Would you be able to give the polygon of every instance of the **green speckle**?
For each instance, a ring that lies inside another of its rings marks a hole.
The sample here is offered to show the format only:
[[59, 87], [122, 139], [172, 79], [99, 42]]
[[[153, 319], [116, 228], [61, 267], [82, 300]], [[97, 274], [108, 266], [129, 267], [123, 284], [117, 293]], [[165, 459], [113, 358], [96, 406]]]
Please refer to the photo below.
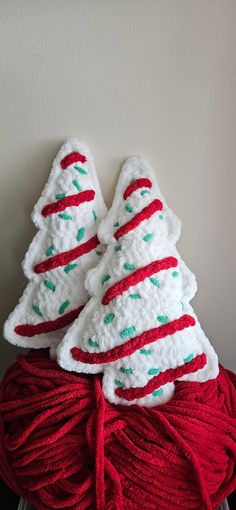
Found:
[[187, 357], [183, 359], [184, 363], [189, 363], [194, 357], [194, 353], [190, 353]]
[[151, 349], [147, 349], [143, 348], [142, 349], [141, 348], [139, 352], [142, 353], [140, 354], [147, 356], [145, 355], [150, 355], [151, 353]]
[[169, 322], [169, 320], [167, 316], [157, 316], [157, 321], [163, 324], [165, 324]]
[[133, 270], [135, 269], [135, 265], [131, 264], [126, 262], [125, 264], [124, 262], [123, 268], [127, 270]]
[[173, 270], [172, 275], [174, 278], [179, 276], [179, 272], [178, 271], [174, 271]]
[[134, 212], [133, 211], [133, 209], [130, 204], [126, 204], [125, 206], [125, 210], [130, 213]]
[[130, 181], [130, 184], [132, 184], [135, 180], [133, 177]]
[[131, 375], [133, 372], [134, 371], [130, 368], [127, 368], [121, 367], [120, 370], [123, 374], [127, 375]]
[[99, 256], [102, 256], [103, 254], [103, 252], [98, 250], [96, 250], [96, 254]]
[[94, 348], [98, 348], [99, 346], [99, 344], [95, 341], [94, 341], [91, 339], [89, 339], [88, 342], [89, 346], [93, 347]]
[[181, 303], [181, 307], [182, 311], [185, 311], [185, 306], [183, 302], [179, 302]]
[[110, 275], [106, 274], [107, 275], [104, 275], [101, 281], [102, 285], [103, 285], [110, 279]]
[[119, 227], [119, 222], [118, 221], [114, 223], [113, 226], [115, 227]]
[[35, 313], [39, 316], [42, 317], [43, 316], [39, 308], [40, 307], [38, 307], [34, 305], [32, 305], [32, 308]]
[[74, 165], [74, 169], [78, 171], [80, 174], [85, 175], [87, 174], [87, 171], [83, 168], [76, 165]]
[[69, 264], [64, 268], [64, 272], [67, 273], [68, 273], [72, 270], [77, 267], [77, 264], [75, 263], [71, 263], [73, 264]]
[[54, 283], [53, 282], [48, 280], [44, 280], [44, 285], [49, 289], [54, 292], [55, 292], [56, 287]]
[[64, 302], [63, 302], [59, 308], [59, 311], [58, 311], [61, 316], [69, 305], [71, 303], [67, 300]]
[[54, 249], [55, 249], [53, 245], [52, 245], [50, 246], [46, 249], [45, 255], [48, 257], [51, 256]]
[[151, 283], [159, 288], [160, 288], [160, 284], [159, 280], [153, 277], [150, 277], [149, 279]]
[[124, 383], [123, 383], [119, 380], [115, 379], [115, 381], [114, 382], [117, 387], [124, 387]]
[[94, 221], [98, 220], [97, 219], [97, 215], [95, 211], [93, 210], [92, 212]]
[[160, 373], [160, 368], [152, 368], [148, 370], [148, 375], [152, 375], [154, 376]]
[[86, 228], [82, 227], [78, 230], [76, 238], [79, 243], [83, 238], [85, 233], [85, 229]]
[[144, 196], [146, 194], [150, 194], [149, 190], [145, 190], [147, 189], [143, 190], [140, 192], [141, 197], [142, 196]]
[[104, 324], [108, 324], [113, 321], [113, 320], [115, 316], [113, 313], [111, 313], [107, 315], [104, 319]]
[[152, 393], [152, 394], [154, 397], [159, 396], [163, 394], [163, 390], [161, 387], [160, 389], [154, 390]]
[[115, 252], [117, 252], [121, 250], [121, 245], [116, 245], [115, 248]]
[[131, 294], [128, 296], [132, 299], [141, 299], [141, 298], [140, 294], [136, 293], [137, 294]]
[[135, 331], [135, 326], [133, 325], [129, 327], [124, 329], [124, 330], [120, 332], [120, 337], [122, 338], [126, 338], [132, 335]]
[[64, 214], [66, 213], [62, 213], [60, 214], [57, 215], [62, 219], [67, 220], [72, 220], [72, 216], [70, 215]]
[[146, 242], [148, 242], [153, 238], [154, 234], [153, 233], [149, 233], [143, 237], [143, 240]]
[[163, 220], [163, 215], [161, 213], [159, 216], [160, 221], [161, 220]]
[[76, 179], [72, 180], [72, 182], [76, 189], [80, 192], [82, 190], [81, 187]]
[[65, 193], [60, 193], [55, 195], [55, 199], [58, 200], [65, 198]]

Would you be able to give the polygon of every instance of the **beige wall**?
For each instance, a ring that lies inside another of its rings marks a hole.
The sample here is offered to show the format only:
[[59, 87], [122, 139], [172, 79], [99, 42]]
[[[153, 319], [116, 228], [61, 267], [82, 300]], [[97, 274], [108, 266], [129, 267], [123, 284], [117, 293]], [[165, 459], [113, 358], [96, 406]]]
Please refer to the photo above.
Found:
[[[25, 283], [20, 264], [35, 231], [30, 219], [30, 213], [47, 178], [51, 162], [64, 137], [75, 136], [87, 142], [93, 152], [106, 201], [110, 206], [115, 184], [122, 161], [127, 155], [140, 154], [147, 158], [154, 167], [161, 187], [169, 204], [183, 221], [183, 232], [178, 246], [184, 260], [197, 275], [199, 290], [193, 304], [204, 328], [226, 366], [234, 368], [236, 359], [235, 334], [236, 315], [235, 302], [235, 253], [236, 249], [235, 228], [236, 181], [235, 176], [236, 144], [236, 1], [226, 0], [0, 0], [0, 14], [2, 23], [0, 116], [1, 128], [0, 151], [1, 291], [1, 319], [5, 319], [21, 295]], [[2, 371], [16, 358], [17, 349], [3, 341], [0, 343]]]

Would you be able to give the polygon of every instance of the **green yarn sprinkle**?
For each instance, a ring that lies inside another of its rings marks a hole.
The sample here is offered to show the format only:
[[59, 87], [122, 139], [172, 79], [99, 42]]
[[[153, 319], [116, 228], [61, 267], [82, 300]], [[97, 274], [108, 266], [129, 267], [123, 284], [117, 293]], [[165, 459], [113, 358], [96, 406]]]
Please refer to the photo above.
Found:
[[163, 394], [163, 390], [161, 387], [160, 389], [154, 390], [152, 393], [152, 394], [154, 397], [159, 396]]
[[160, 221], [161, 220], [163, 220], [163, 215], [161, 213], [159, 216]]
[[151, 349], [147, 349], [143, 348], [138, 351], [143, 355], [150, 355], [151, 353]]
[[136, 268], [135, 265], [131, 264], [126, 262], [125, 264], [124, 262], [123, 268], [127, 270], [134, 270]]
[[97, 219], [97, 215], [95, 211], [93, 210], [92, 212], [94, 221], [98, 220]]
[[64, 272], [67, 273], [68, 273], [72, 270], [77, 267], [77, 264], [75, 263], [71, 263], [73, 264], [69, 264], [64, 268]]
[[60, 305], [62, 306], [60, 306], [58, 311], [61, 316], [69, 305], [71, 303], [67, 300]]
[[58, 200], [65, 198], [65, 193], [60, 193], [55, 195], [55, 199]]
[[127, 375], [131, 375], [133, 372], [134, 371], [130, 368], [127, 368], [121, 367], [120, 370], [123, 374]]
[[132, 299], [141, 299], [141, 298], [140, 294], [136, 293], [137, 294], [131, 294], [128, 296]]
[[121, 250], [121, 245], [116, 245], [115, 248], [115, 252], [117, 252]]
[[131, 205], [127, 204], [125, 206], [125, 210], [130, 213], [134, 212], [133, 211], [133, 207], [132, 209]]
[[88, 342], [89, 345], [94, 348], [98, 348], [99, 346], [99, 344], [95, 341], [94, 341], [91, 339], [89, 339]]
[[110, 275], [106, 274], [107, 275], [104, 275], [101, 281], [102, 285], [103, 285], [110, 279]]
[[169, 320], [167, 316], [157, 316], [157, 321], [163, 324], [165, 324], [169, 322]]
[[44, 280], [44, 285], [49, 289], [54, 292], [55, 292], [56, 287], [54, 283], [53, 282], [48, 280]]
[[97, 249], [96, 253], [98, 256], [102, 256], [103, 254], [103, 252], [98, 250]]
[[175, 279], [176, 276], [177, 278], [179, 274], [178, 271], [174, 271], [173, 270], [172, 275]]
[[152, 368], [148, 370], [148, 375], [156, 375], [160, 373], [160, 368]]
[[187, 357], [183, 359], [184, 363], [189, 363], [194, 357], [194, 353], [190, 353]]
[[159, 288], [160, 288], [160, 284], [159, 280], [153, 277], [150, 277], [149, 279], [151, 283]]
[[120, 337], [123, 338], [127, 338], [127, 337], [132, 335], [135, 331], [135, 326], [133, 325], [129, 327], [124, 329], [124, 330], [120, 332]]
[[79, 243], [83, 238], [85, 233], [85, 229], [86, 228], [82, 227], [78, 230], [76, 238]]
[[183, 302], [179, 302], [181, 303], [181, 307], [182, 311], [185, 311], [185, 306]]
[[76, 189], [80, 192], [82, 190], [81, 187], [76, 179], [72, 180], [72, 182]]
[[39, 316], [42, 317], [43, 315], [40, 310], [39, 307], [38, 307], [34, 305], [32, 305], [32, 308], [35, 313]]
[[80, 174], [85, 175], [87, 174], [87, 171], [83, 168], [76, 165], [74, 165], [74, 169], [78, 171]]
[[58, 215], [61, 219], [68, 220], [72, 220], [72, 216], [68, 215], [64, 213], [60, 213], [62, 214], [58, 214]]
[[144, 196], [146, 194], [150, 194], [150, 191], [145, 189], [146, 190], [142, 190], [140, 193], [141, 196]]
[[146, 242], [148, 242], [153, 238], [154, 234], [153, 233], [149, 233], [143, 237], [143, 240]]
[[48, 257], [51, 256], [54, 249], [55, 249], [53, 245], [52, 245], [50, 246], [46, 249], [45, 255]]
[[124, 387], [124, 383], [123, 383], [119, 380], [115, 379], [115, 381], [114, 382], [117, 387]]
[[114, 223], [113, 226], [115, 227], [119, 227], [119, 222], [118, 221]]
[[113, 313], [111, 313], [107, 315], [104, 319], [104, 324], [108, 324], [113, 321], [113, 320], [115, 316]]

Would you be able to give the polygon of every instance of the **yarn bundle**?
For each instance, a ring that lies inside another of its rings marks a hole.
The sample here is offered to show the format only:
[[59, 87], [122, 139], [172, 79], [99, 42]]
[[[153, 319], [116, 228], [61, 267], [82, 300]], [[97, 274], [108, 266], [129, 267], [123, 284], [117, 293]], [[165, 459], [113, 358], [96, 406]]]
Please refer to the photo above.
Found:
[[16, 363], [9, 368], [0, 387], [0, 473], [5, 482], [18, 494], [26, 499], [38, 510], [60, 509], [65, 510], [156, 510], [215, 510], [227, 495], [233, 491], [236, 485], [236, 376], [221, 366], [218, 378], [202, 383], [181, 381], [176, 383], [176, 390], [172, 399], [167, 403], [151, 408], [137, 406], [117, 406], [106, 401], [102, 392], [100, 375], [73, 374], [64, 371], [50, 358], [47, 350], [37, 350], [24, 356], [20, 355]]

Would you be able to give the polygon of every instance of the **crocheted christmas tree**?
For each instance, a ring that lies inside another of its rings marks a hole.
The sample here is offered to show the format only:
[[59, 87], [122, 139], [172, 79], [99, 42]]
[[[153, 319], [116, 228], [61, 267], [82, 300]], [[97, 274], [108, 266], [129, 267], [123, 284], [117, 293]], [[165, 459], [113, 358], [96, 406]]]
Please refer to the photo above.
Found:
[[86, 285], [92, 297], [79, 317], [70, 328], [57, 350], [59, 364], [67, 370], [89, 373], [104, 372], [103, 381], [103, 390], [107, 399], [118, 404], [131, 404], [136, 403], [151, 407], [169, 400], [173, 394], [176, 380], [203, 381], [216, 377], [218, 373], [218, 363], [217, 356], [201, 328], [197, 318], [189, 302], [193, 297], [197, 289], [195, 278], [180, 257], [175, 246], [180, 234], [181, 226], [180, 221], [168, 207], [160, 191], [153, 171], [145, 160], [133, 157], [128, 159], [123, 168], [112, 207], [107, 216], [102, 222], [98, 231], [99, 239], [109, 246], [103, 258], [96, 269], [89, 272], [86, 281]]
[[64, 144], [55, 158], [49, 178], [40, 198], [34, 208], [32, 218], [39, 231], [34, 238], [30, 246], [23, 263], [23, 269], [30, 282], [27, 286], [24, 293], [15, 309], [6, 322], [4, 329], [5, 338], [11, 343], [25, 347], [38, 348], [56, 345], [63, 337], [69, 324], [78, 316], [89, 297], [84, 285], [85, 273], [92, 267], [96, 265], [101, 256], [103, 251], [96, 234], [99, 222], [106, 214], [106, 210], [92, 157], [86, 145], [74, 139], [68, 139]]

